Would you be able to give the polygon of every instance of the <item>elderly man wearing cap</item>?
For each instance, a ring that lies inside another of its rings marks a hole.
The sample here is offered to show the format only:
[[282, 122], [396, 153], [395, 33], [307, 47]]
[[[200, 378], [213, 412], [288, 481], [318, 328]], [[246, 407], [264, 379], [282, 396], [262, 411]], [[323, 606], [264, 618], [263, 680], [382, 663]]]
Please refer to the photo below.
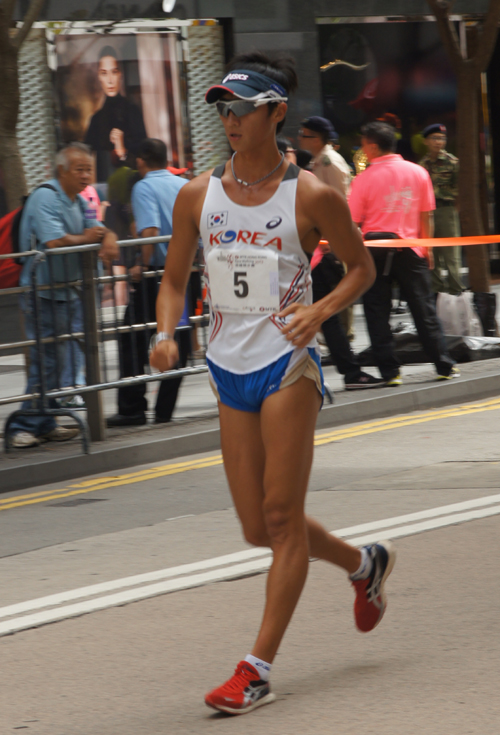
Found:
[[[419, 162], [428, 172], [432, 181], [436, 202], [436, 209], [434, 213], [434, 238], [460, 237], [460, 224], [456, 205], [458, 194], [458, 181], [459, 161], [455, 156], [445, 150], [447, 138], [447, 128], [441, 124], [432, 124], [425, 128], [422, 135], [428, 151], [426, 156]], [[465, 288], [461, 278], [460, 270], [461, 266], [461, 251], [460, 246], [452, 247], [434, 248], [434, 267], [431, 275], [432, 287], [435, 292], [447, 292], [451, 294], [460, 294]], [[448, 270], [448, 282], [447, 285], [441, 274], [442, 270]]]

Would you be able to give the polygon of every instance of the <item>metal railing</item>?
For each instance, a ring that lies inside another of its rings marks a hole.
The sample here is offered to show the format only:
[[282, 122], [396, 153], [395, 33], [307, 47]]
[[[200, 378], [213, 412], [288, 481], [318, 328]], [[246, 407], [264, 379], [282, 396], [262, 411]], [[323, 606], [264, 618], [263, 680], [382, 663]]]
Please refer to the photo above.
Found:
[[[138, 365], [138, 338], [149, 342], [149, 338], [156, 330], [155, 313], [151, 314], [152, 296], [156, 289], [147, 283], [152, 280], [157, 281], [163, 273], [162, 267], [144, 272], [141, 281], [134, 282], [127, 273], [107, 275], [98, 272], [97, 259], [100, 243], [26, 252], [0, 257], [29, 258], [33, 260], [30, 285], [0, 290], [0, 296], [16, 294], [30, 301], [34, 334], [31, 338], [0, 344], [0, 353], [30, 349], [31, 360], [35, 360], [39, 378], [35, 389], [26, 393], [0, 399], [0, 405], [31, 401], [32, 407], [24, 406], [9, 415], [4, 428], [4, 450], [9, 451], [9, 428], [16, 418], [24, 416], [70, 416], [79, 424], [84, 452], [89, 452], [89, 436], [94, 441], [105, 440], [105, 426], [101, 391], [158, 381], [177, 379], [207, 372], [206, 364], [185, 367], [161, 373], [144, 373], [144, 365]], [[86, 422], [74, 409], [54, 406], [54, 399], [66, 399], [76, 395], [84, 395], [87, 412]], [[126, 249], [167, 242], [171, 237], [158, 237], [118, 241], [123, 261]], [[117, 342], [120, 378], [112, 378], [105, 347], [112, 341]], [[75, 362], [76, 345], [84, 346], [86, 385], [76, 385], [77, 369]], [[187, 322], [176, 330], [177, 335], [191, 330], [194, 325], [205, 327], [208, 323], [207, 315], [191, 316]], [[129, 323], [125, 324], [116, 295], [116, 286], [122, 283], [126, 285], [128, 300], [125, 314]], [[70, 386], [61, 385], [62, 366], [59, 362], [71, 352], [70, 371], [72, 379]], [[71, 309], [75, 301], [80, 302], [83, 314], [83, 328], [75, 329]], [[49, 300], [53, 321], [52, 333], [47, 335], [42, 322], [42, 298], [45, 316]], [[132, 361], [132, 375], [124, 375], [123, 345], [129, 339], [130, 353], [125, 358]], [[107, 288], [111, 303], [106, 320], [102, 307], [102, 291]], [[45, 367], [47, 353], [55, 364], [55, 374], [47, 375]], [[66, 312], [63, 317], [64, 329], [60, 329], [59, 306], [61, 301], [66, 301]], [[43, 279], [50, 282], [41, 285], [39, 277], [42, 268], [46, 268]], [[68, 262], [69, 257], [78, 258], [78, 266]], [[58, 258], [59, 277], [55, 275], [56, 263], [54, 257]]]

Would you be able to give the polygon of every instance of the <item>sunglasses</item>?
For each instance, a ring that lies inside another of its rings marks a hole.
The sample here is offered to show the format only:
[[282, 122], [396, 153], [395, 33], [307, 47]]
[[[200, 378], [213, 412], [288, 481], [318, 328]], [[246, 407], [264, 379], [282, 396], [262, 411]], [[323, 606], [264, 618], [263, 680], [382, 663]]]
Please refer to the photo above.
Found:
[[298, 134], [299, 136], [300, 137], [306, 139], [314, 139], [318, 137], [317, 135], [308, 135], [303, 132], [303, 130], [299, 130]]
[[271, 102], [278, 102], [285, 101], [284, 98], [263, 98], [251, 101], [247, 100], [217, 101], [215, 104], [218, 114], [228, 119], [230, 111], [237, 117], [242, 117], [255, 111], [258, 107]]

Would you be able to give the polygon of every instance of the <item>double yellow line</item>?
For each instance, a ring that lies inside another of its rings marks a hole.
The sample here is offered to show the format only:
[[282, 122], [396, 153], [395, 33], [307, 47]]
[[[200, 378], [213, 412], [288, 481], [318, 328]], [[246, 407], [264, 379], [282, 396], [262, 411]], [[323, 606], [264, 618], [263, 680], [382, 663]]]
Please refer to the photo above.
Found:
[[[84, 481], [58, 490], [48, 490], [0, 499], [0, 511], [88, 493], [120, 486], [144, 482], [157, 478], [221, 465], [223, 462], [221, 453], [201, 459], [163, 465], [145, 470]], [[477, 403], [472, 403], [456, 407], [427, 411], [407, 416], [393, 417], [317, 434], [314, 442], [315, 446], [322, 446], [334, 442], [361, 436], [448, 418], [459, 418], [471, 414], [500, 409], [500, 398]]]
[[361, 424], [348, 428], [316, 435], [315, 446], [319, 446], [340, 440], [389, 430], [448, 418], [460, 417], [471, 414], [500, 409], [500, 398], [483, 402], [467, 404], [463, 406], [433, 410], [415, 414], [380, 420], [369, 423]]

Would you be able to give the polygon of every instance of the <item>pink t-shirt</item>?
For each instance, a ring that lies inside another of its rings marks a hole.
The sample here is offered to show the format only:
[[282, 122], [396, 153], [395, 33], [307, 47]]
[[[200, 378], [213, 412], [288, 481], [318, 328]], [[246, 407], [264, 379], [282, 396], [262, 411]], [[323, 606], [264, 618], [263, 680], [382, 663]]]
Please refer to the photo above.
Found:
[[[360, 224], [363, 234], [370, 232], [392, 232], [404, 239], [420, 237], [420, 213], [435, 210], [435, 198], [432, 184], [429, 174], [423, 167], [405, 160], [399, 154], [388, 154], [374, 159], [366, 170], [356, 176], [353, 182], [349, 198], [349, 204], [353, 221]], [[420, 257], [425, 257], [427, 248], [412, 248]]]
[[101, 222], [101, 213], [100, 200], [96, 190], [93, 186], [89, 185], [79, 194], [87, 201], [86, 213], [86, 219], [95, 219]]

